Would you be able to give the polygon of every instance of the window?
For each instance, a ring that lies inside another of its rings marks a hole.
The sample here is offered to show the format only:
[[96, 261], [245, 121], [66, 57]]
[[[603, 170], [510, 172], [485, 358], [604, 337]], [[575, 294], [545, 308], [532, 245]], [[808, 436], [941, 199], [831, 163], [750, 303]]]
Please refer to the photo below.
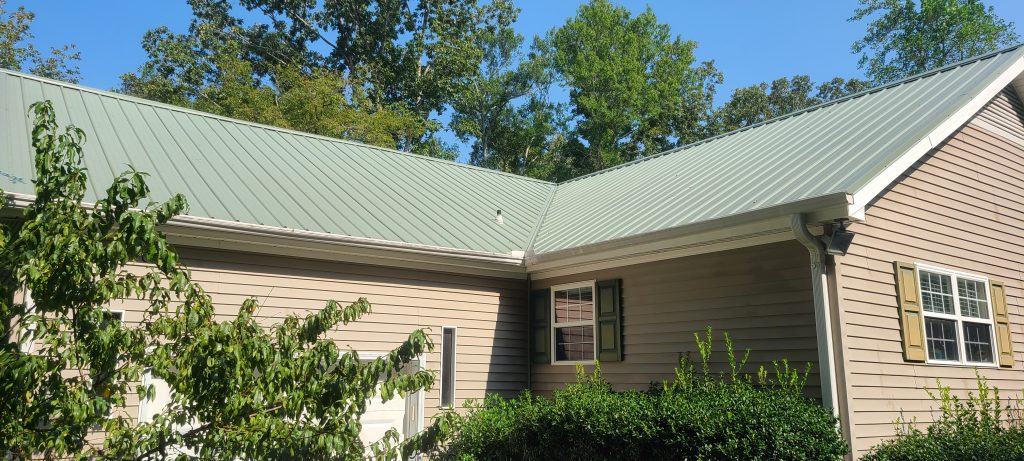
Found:
[[442, 327], [442, 334], [441, 357], [441, 367], [440, 406], [444, 408], [453, 408], [455, 399], [455, 367], [456, 327]]
[[592, 363], [595, 357], [595, 346], [594, 333], [595, 329], [594, 288], [594, 282], [586, 282], [577, 284], [557, 286], [552, 288], [552, 313], [553, 317], [552, 342], [554, 346], [553, 363]]
[[111, 322], [117, 322], [119, 323], [123, 321], [124, 311], [118, 310], [108, 310], [103, 313], [104, 319], [99, 327], [104, 329], [108, 327]]
[[985, 278], [943, 269], [922, 267], [918, 266], [918, 273], [928, 361], [938, 363], [982, 365], [995, 365], [996, 355], [988, 283]]

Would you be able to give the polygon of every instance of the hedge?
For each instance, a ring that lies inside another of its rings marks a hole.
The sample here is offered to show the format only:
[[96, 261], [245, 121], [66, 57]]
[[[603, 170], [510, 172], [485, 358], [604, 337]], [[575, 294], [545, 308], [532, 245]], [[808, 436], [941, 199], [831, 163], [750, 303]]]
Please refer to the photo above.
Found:
[[969, 393], [966, 399], [958, 399], [948, 387], [937, 381], [937, 392], [929, 391], [929, 395], [939, 404], [938, 418], [923, 431], [918, 428], [915, 421], [897, 421], [897, 436], [876, 446], [864, 457], [862, 461], [1015, 461], [1024, 460], [1024, 422], [1021, 418], [1021, 400], [1009, 399], [1004, 403], [1000, 398], [998, 388], [989, 386], [986, 380], [976, 372], [978, 391]]
[[651, 386], [651, 390], [617, 392], [602, 378], [599, 367], [588, 377], [579, 367], [577, 382], [557, 391], [550, 398], [524, 393], [511, 401], [490, 395], [482, 404], [470, 405], [467, 415], [459, 420], [456, 432], [436, 458], [462, 460], [543, 460], [552, 459], [583, 460], [621, 459], [758, 460], [840, 460], [848, 451], [832, 413], [802, 393], [809, 369], [801, 372], [790, 368], [786, 361], [776, 362], [773, 374], [763, 369], [755, 376], [739, 373], [747, 359], [737, 360], [732, 351], [732, 343], [725, 335], [731, 372], [718, 374], [709, 371], [711, 330], [704, 339], [697, 337], [701, 358], [700, 368], [695, 367], [687, 360], [681, 361], [674, 380]]

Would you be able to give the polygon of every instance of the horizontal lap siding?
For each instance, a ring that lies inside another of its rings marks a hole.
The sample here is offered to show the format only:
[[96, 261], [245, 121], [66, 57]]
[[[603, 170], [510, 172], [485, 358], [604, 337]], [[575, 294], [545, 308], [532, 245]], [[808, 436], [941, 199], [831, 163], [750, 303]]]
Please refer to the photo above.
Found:
[[[780, 243], [603, 270], [534, 281], [533, 288], [544, 288], [559, 284], [589, 280], [622, 279], [623, 311], [624, 361], [601, 363], [603, 375], [617, 389], [646, 389], [650, 384], [672, 379], [680, 356], [688, 353], [697, 358], [694, 334], [712, 326], [716, 337], [712, 358], [716, 370], [725, 370], [726, 362], [722, 332], [728, 332], [733, 337], [736, 350], [752, 350], [745, 372], [756, 372], [759, 366], [766, 365], [770, 370], [772, 360], [786, 358], [802, 368], [807, 363], [816, 364], [808, 381], [808, 393], [816, 397], [820, 395], [819, 380], [816, 369], [817, 349], [807, 250], [794, 241]], [[574, 365], [533, 365], [532, 385], [534, 390], [546, 394], [576, 380]]]
[[[436, 371], [440, 365], [441, 326], [457, 326], [456, 407], [467, 399], [482, 399], [487, 392], [513, 396], [527, 387], [525, 281], [449, 274], [346, 263], [337, 263], [252, 254], [184, 248], [179, 251], [194, 277], [212, 297], [220, 320], [232, 320], [243, 300], [256, 296], [261, 306], [254, 316], [267, 326], [280, 322], [288, 314], [302, 315], [320, 309], [329, 298], [348, 304], [364, 296], [372, 304], [372, 313], [329, 334], [342, 345], [358, 351], [388, 351], [400, 344], [416, 328], [428, 328], [436, 349], [426, 357], [428, 368]], [[438, 412], [439, 394], [436, 387], [425, 395], [425, 416], [429, 418]], [[114, 308], [126, 310], [126, 321], [138, 320], [145, 306], [138, 302], [126, 302]], [[133, 417], [138, 415], [137, 399], [132, 399], [126, 413]]]
[[1019, 395], [1024, 385], [1024, 316], [1022, 310], [1022, 262], [1024, 258], [1024, 126], [1011, 98], [1005, 92], [988, 105], [974, 120], [908, 171], [897, 183], [866, 210], [866, 220], [850, 227], [857, 235], [847, 257], [841, 257], [840, 303], [843, 310], [843, 340], [846, 352], [854, 453], [859, 455], [894, 433], [893, 422], [901, 415], [926, 423], [935, 420], [934, 405], [924, 388], [935, 389], [937, 378], [963, 394], [977, 387], [973, 368], [904, 363], [892, 261], [920, 262], [982, 275], [1005, 282], [1015, 351], [1017, 362], [1013, 369], [982, 369], [980, 373], [1001, 389], [1002, 396]]

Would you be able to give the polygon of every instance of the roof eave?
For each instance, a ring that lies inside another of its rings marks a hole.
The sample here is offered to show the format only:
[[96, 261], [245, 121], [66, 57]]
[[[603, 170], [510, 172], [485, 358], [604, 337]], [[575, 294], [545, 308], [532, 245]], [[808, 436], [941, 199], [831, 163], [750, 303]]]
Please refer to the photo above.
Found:
[[838, 192], [817, 197], [759, 209], [747, 212], [631, 236], [543, 253], [532, 253], [527, 255], [525, 263], [528, 272], [546, 271], [559, 267], [576, 264], [590, 264], [596, 261], [614, 259], [624, 263], [631, 257], [659, 253], [666, 254], [670, 251], [681, 246], [694, 246], [716, 241], [731, 240], [788, 232], [790, 219], [793, 213], [806, 213], [811, 223], [820, 223], [849, 217], [847, 213], [852, 197], [847, 192]]
[[[358, 237], [253, 224], [186, 215], [180, 215], [171, 219], [161, 230], [166, 233], [174, 244], [182, 246], [252, 252], [279, 255], [423, 269], [479, 275], [521, 278], [525, 277], [524, 257], [520, 251], [506, 254]], [[26, 208], [34, 199], [32, 195], [5, 192], [8, 203], [16, 208]], [[82, 203], [87, 209], [94, 206], [90, 203]]]

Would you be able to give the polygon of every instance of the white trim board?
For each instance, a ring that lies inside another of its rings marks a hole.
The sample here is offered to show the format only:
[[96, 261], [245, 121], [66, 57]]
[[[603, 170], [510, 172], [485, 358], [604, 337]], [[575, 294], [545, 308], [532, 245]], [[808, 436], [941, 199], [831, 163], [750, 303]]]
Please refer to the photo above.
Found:
[[[635, 245], [625, 248], [562, 258], [554, 260], [535, 263], [528, 266], [532, 279], [537, 280], [570, 275], [611, 268], [664, 260], [793, 240], [793, 235], [787, 218], [771, 219], [733, 227]], [[812, 232], [819, 236], [822, 232], [822, 227], [812, 227]]]

